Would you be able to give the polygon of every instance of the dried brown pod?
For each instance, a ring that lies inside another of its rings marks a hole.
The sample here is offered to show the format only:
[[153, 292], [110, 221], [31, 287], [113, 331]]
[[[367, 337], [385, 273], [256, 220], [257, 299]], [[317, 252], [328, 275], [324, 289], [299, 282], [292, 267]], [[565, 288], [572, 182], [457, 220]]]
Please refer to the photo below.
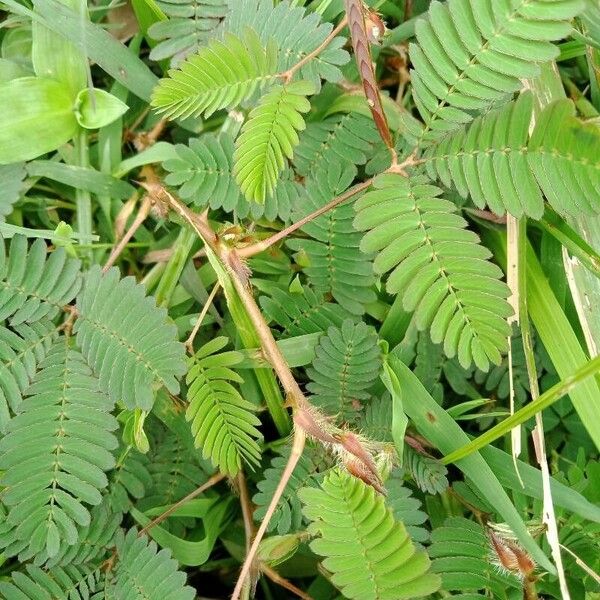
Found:
[[393, 140], [382, 104], [370, 50], [370, 41], [375, 33], [375, 29], [379, 30], [383, 23], [376, 13], [369, 11], [368, 25], [365, 16], [366, 11], [362, 0], [345, 0], [345, 6], [352, 43], [360, 77], [362, 81], [363, 87], [374, 121], [383, 140], [391, 151], [394, 147]]

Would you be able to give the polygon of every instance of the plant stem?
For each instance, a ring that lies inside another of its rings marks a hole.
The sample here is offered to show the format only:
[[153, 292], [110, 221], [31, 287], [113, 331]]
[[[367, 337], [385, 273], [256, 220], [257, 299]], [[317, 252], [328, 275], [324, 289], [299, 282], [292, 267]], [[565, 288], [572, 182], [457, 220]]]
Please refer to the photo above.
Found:
[[240, 594], [242, 590], [244, 582], [249, 573], [260, 543], [266, 532], [270, 520], [274, 513], [278, 503], [293, 472], [302, 454], [304, 448], [306, 436], [305, 432], [299, 427], [294, 430], [294, 436], [290, 455], [288, 461], [277, 486], [264, 518], [263, 519], [249, 551], [247, 554], [231, 598], [231, 600], [239, 600]]
[[[77, 225], [77, 231], [86, 239], [91, 240], [93, 225], [91, 196], [90, 192], [77, 187], [75, 191], [76, 197]], [[88, 134], [86, 130], [81, 128], [73, 139], [75, 156], [75, 165], [82, 167], [89, 167], [89, 157]], [[90, 248], [82, 251], [83, 257], [90, 262], [92, 255]]]
[[279, 76], [283, 78], [285, 83], [290, 81], [295, 73], [299, 70], [306, 64], [312, 60], [322, 52], [341, 31], [347, 24], [347, 17], [344, 17], [321, 44], [315, 49], [286, 71], [281, 73]]
[[238, 257], [243, 258], [247, 258], [255, 255], [267, 249], [276, 243], [284, 239], [292, 233], [311, 221], [331, 210], [348, 199], [366, 189], [371, 185], [373, 180], [370, 179], [354, 186], [335, 198], [325, 205], [309, 214], [293, 224], [266, 239], [236, 250]]
[[200, 313], [192, 331], [189, 336], [185, 343], [185, 345], [190, 355], [194, 355], [193, 344], [194, 340], [205, 317], [216, 295], [221, 288], [220, 284], [218, 281], [213, 287], [208, 298], [205, 303]]
[[138, 533], [138, 537], [144, 534], [153, 527], [159, 524], [172, 514], [174, 512], [199, 495], [211, 487], [223, 480], [226, 476], [220, 473], [216, 473], [196, 489], [186, 496], [171, 506], [148, 524]]

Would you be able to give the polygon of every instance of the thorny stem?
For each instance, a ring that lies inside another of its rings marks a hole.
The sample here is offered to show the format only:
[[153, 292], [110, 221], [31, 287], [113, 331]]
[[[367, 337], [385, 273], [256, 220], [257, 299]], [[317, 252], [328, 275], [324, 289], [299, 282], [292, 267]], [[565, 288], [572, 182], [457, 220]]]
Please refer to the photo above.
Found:
[[237, 250], [238, 257], [243, 258], [248, 258], [262, 252], [283, 239], [309, 222], [324, 214], [355, 195], [368, 188], [372, 184], [373, 178], [354, 186], [335, 198], [325, 205], [284, 229], [266, 239]]
[[127, 244], [144, 221], [150, 212], [152, 201], [149, 195], [146, 195], [143, 200], [139, 210], [132, 224], [120, 241], [116, 244], [102, 270], [104, 274], [111, 268]]
[[244, 582], [250, 571], [254, 558], [257, 553], [259, 545], [266, 532], [269, 523], [276, 509], [278, 503], [293, 472], [303, 452], [306, 438], [306, 435], [303, 429], [295, 427], [293, 441], [291, 451], [289, 458], [270, 503], [249, 551], [245, 559], [238, 579], [232, 595], [231, 600], [239, 600], [240, 594], [242, 590]]
[[270, 567], [266, 565], [262, 565], [261, 570], [265, 575], [275, 583], [288, 590], [300, 598], [304, 600], [313, 600], [313, 598], [298, 588], [289, 581], [281, 576], [275, 570]]
[[347, 24], [347, 17], [344, 17], [336, 27], [331, 32], [323, 42], [314, 50], [301, 59], [298, 63], [294, 64], [290, 69], [281, 73], [280, 76], [286, 84], [292, 79], [293, 75], [305, 65], [321, 53], [341, 31]]
[[216, 473], [200, 486], [189, 494], [174, 504], [149, 523], [138, 533], [138, 538], [146, 533], [153, 527], [159, 524], [163, 521], [178, 509], [193, 499], [221, 481], [227, 476], [221, 473]]
[[192, 331], [189, 336], [185, 343], [185, 345], [190, 355], [194, 355], [193, 344], [194, 340], [205, 317], [216, 295], [220, 289], [220, 284], [218, 281], [214, 286], [200, 313]]

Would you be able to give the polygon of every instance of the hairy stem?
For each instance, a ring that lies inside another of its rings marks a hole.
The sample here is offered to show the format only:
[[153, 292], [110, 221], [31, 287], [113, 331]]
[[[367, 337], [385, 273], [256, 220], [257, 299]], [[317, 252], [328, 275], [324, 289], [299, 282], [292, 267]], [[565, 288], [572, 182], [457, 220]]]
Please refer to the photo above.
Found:
[[295, 428], [291, 452], [288, 461], [263, 519], [249, 551], [246, 556], [238, 579], [232, 595], [231, 600], [239, 600], [244, 582], [250, 571], [254, 559], [257, 553], [260, 543], [266, 532], [269, 523], [276, 509], [278, 503], [293, 472], [303, 452], [306, 438], [306, 434], [300, 427]]
[[332, 200], [328, 203], [284, 229], [266, 239], [236, 250], [237, 254], [240, 258], [247, 258], [262, 252], [278, 242], [282, 240], [308, 223], [319, 217], [355, 195], [365, 190], [371, 185], [373, 180], [369, 179], [367, 181], [357, 184]]

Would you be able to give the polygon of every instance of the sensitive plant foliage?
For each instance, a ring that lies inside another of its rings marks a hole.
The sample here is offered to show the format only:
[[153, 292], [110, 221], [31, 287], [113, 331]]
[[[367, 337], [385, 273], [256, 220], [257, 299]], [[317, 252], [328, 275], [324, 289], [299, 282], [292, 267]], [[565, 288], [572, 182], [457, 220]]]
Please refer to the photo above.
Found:
[[592, 0], [459, 0], [406, 2], [229, 0], [133, 0], [125, 6], [93, 0], [3, 1], [6, 21], [0, 29], [0, 500], [1, 597], [11, 600], [65, 598], [107, 599], [285, 598], [398, 600], [404, 598], [588, 598], [600, 593], [598, 444], [600, 439], [599, 327], [593, 308], [598, 301], [600, 184], [600, 12]]

